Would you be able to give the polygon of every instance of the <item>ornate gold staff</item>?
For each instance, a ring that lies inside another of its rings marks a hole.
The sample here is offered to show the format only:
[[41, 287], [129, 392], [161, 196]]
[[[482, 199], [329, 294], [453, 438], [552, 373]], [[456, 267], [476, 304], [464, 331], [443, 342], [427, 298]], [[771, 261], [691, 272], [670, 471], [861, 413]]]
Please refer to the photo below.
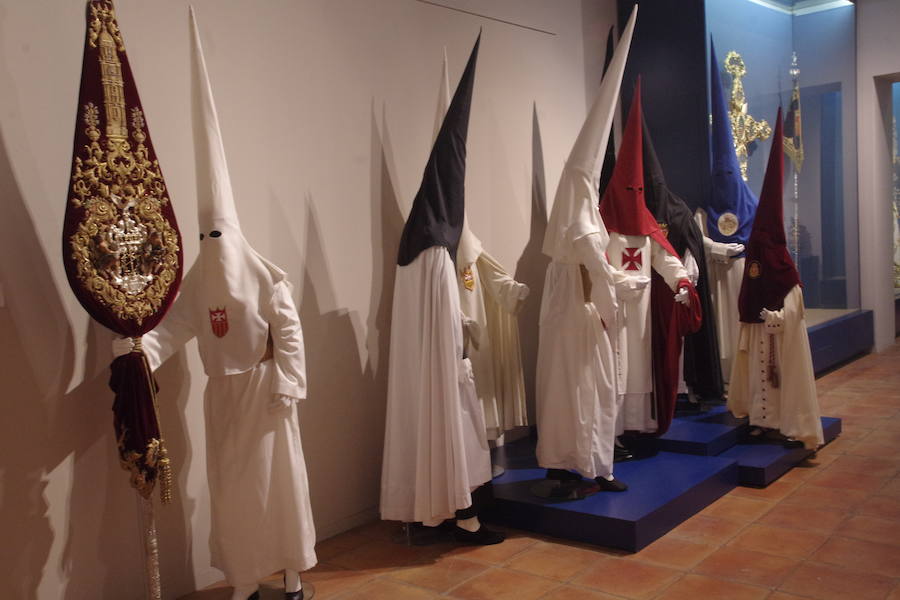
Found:
[[758, 121], [749, 114], [747, 102], [742, 83], [742, 79], [746, 74], [746, 68], [742, 57], [735, 51], [730, 51], [725, 58], [724, 65], [726, 71], [732, 75], [731, 96], [729, 106], [729, 113], [735, 149], [739, 163], [742, 177], [747, 182], [748, 156], [748, 145], [757, 140], [767, 140], [771, 135], [772, 131], [767, 121], [763, 120]]

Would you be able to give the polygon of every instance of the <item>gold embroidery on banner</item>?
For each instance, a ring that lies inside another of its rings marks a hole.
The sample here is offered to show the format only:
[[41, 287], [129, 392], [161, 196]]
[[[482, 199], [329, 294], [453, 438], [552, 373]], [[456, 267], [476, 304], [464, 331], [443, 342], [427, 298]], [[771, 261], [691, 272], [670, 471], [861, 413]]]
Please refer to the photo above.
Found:
[[[120, 450], [120, 467], [129, 472], [131, 485], [145, 498], [149, 498], [152, 493], [156, 480], [159, 480], [161, 500], [164, 505], [172, 500], [172, 475], [170, 461], [163, 440], [152, 438], [148, 444], [144, 455], [132, 450], [125, 451], [124, 444], [125, 430], [123, 430], [117, 442]], [[148, 478], [148, 471], [157, 473], [156, 479]], [[143, 467], [140, 463], [141, 459], [147, 467]]]
[[125, 109], [124, 84], [118, 52], [125, 51], [112, 6], [104, 3], [92, 3], [92, 20], [89, 26], [89, 44], [99, 48], [106, 126], [106, 139], [101, 139], [99, 107], [91, 101], [83, 107], [83, 120], [89, 142], [75, 158], [71, 203], [85, 210], [85, 217], [69, 240], [77, 270], [77, 277], [99, 302], [111, 308], [118, 318], [140, 323], [159, 309], [177, 275], [179, 245], [176, 233], [160, 211], [169, 201], [158, 161], [149, 159], [149, 150], [144, 144], [146, 139], [144, 113], [135, 106], [130, 113], [131, 141], [128, 136], [128, 121]]

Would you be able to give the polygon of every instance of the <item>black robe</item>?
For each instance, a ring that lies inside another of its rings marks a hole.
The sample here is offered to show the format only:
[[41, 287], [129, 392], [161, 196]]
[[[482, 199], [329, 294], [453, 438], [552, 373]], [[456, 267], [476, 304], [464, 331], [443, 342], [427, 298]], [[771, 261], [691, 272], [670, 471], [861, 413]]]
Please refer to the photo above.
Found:
[[684, 201], [667, 187], [662, 169], [655, 152], [646, 122], [644, 120], [643, 135], [644, 194], [647, 207], [666, 233], [668, 240], [683, 261], [687, 249], [691, 252], [699, 268], [699, 277], [696, 287], [704, 317], [700, 330], [684, 337], [684, 363], [683, 374], [688, 387], [701, 398], [709, 400], [720, 400], [724, 394], [724, 385], [721, 370], [719, 349], [714, 308], [711, 301], [702, 232], [693, 218], [693, 214]]

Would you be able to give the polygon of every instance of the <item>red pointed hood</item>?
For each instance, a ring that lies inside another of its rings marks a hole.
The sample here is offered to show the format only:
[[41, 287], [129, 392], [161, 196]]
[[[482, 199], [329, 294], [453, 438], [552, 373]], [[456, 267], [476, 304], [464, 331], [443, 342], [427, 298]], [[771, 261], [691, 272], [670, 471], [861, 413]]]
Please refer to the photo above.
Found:
[[656, 220], [646, 207], [644, 195], [644, 174], [643, 165], [641, 83], [638, 76], [632, 102], [612, 177], [601, 201], [599, 210], [608, 231], [628, 235], [650, 235], [671, 253], [678, 256], [671, 247]]
[[739, 297], [740, 321], [750, 323], [762, 322], [758, 315], [762, 309], [777, 310], [782, 309], [786, 294], [801, 280], [788, 251], [783, 220], [783, 127], [780, 107], [779, 109], [769, 159], [757, 210], [746, 252], [745, 270]]

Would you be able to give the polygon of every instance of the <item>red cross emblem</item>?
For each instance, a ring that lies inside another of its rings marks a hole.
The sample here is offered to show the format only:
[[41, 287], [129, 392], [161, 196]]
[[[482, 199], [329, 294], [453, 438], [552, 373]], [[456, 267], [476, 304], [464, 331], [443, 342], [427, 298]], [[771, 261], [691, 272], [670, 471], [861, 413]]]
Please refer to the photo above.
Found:
[[639, 248], [625, 248], [622, 253], [622, 265], [625, 270], [640, 271], [642, 267], [642, 255]]
[[209, 309], [209, 315], [212, 332], [218, 337], [223, 337], [228, 331], [228, 322], [226, 310], [223, 306], [223, 308]]

